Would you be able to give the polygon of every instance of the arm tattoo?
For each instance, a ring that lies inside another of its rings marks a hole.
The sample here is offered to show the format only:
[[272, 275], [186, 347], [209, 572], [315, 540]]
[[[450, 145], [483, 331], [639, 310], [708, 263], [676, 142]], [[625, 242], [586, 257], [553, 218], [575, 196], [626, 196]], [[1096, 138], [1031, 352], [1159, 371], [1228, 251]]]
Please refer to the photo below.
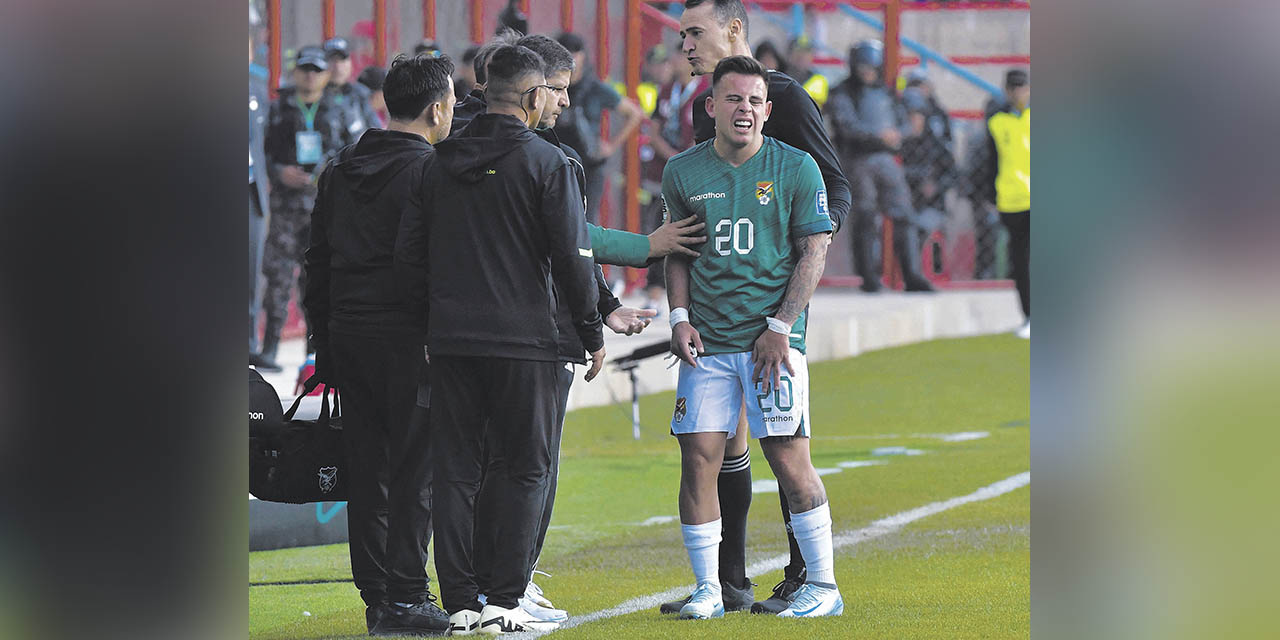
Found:
[[797, 240], [796, 249], [799, 253], [799, 258], [789, 281], [783, 302], [775, 315], [778, 319], [788, 323], [794, 323], [807, 306], [820, 280], [825, 264], [825, 258], [831, 235], [825, 232], [806, 236]]

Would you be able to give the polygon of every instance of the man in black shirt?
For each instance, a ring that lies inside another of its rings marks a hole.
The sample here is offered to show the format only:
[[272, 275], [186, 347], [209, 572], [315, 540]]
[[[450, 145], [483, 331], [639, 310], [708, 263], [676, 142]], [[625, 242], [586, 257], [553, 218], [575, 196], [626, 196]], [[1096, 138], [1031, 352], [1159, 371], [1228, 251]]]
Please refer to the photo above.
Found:
[[392, 262], [396, 236], [403, 212], [421, 207], [423, 169], [434, 154], [433, 144], [448, 135], [452, 113], [451, 63], [447, 58], [398, 57], [387, 72], [384, 89], [391, 119], [388, 129], [369, 129], [357, 143], [344, 148], [321, 176], [311, 223], [311, 242], [306, 254], [306, 287], [304, 303], [316, 353], [316, 374], [342, 390], [349, 498], [347, 512], [353, 578], [367, 606], [366, 621], [370, 634], [439, 633], [447, 630], [448, 616], [433, 604], [426, 575], [425, 538], [431, 527], [428, 426], [418, 393], [420, 380], [425, 380], [425, 309], [406, 303], [397, 288]]
[[[776, 587], [772, 598], [753, 604], [754, 593], [745, 572], [746, 519], [751, 500], [751, 481], [748, 431], [743, 413], [740, 419], [736, 437], [728, 441], [718, 484], [723, 529], [719, 563], [725, 612], [750, 608], [753, 613], [777, 613], [787, 608], [793, 595], [805, 582], [805, 565], [798, 545], [790, 531], [790, 509], [783, 492], [778, 492], [790, 547], [791, 561], [786, 570], [786, 579]], [[777, 71], [769, 71], [768, 98], [772, 103], [771, 115], [764, 125], [762, 133], [809, 153], [819, 165], [827, 191], [829, 214], [835, 230], [842, 228], [850, 206], [850, 190], [816, 104], [803, 87], [790, 77]], [[740, 0], [687, 0], [680, 20], [683, 51], [692, 66], [694, 75], [711, 74], [721, 59], [737, 55], [750, 56], [747, 13]], [[693, 111], [696, 142], [701, 142], [715, 137], [715, 122], [704, 106], [712, 92], [708, 89], [695, 98]], [[662, 613], [676, 613], [688, 602], [688, 598], [661, 605]]]
[[[548, 483], [560, 353], [554, 311], [558, 302], [568, 308], [573, 329], [592, 358], [587, 381], [598, 375], [605, 355], [592, 253], [577, 182], [565, 154], [533, 133], [549, 96], [541, 57], [525, 47], [505, 46], [495, 50], [487, 66], [486, 113], [476, 116], [463, 132], [437, 145], [437, 160], [425, 174], [423, 191], [432, 200], [422, 213], [403, 217], [395, 255], [409, 289], [429, 299], [428, 341], [433, 369], [432, 405], [436, 566], [452, 632], [547, 631], [558, 625], [535, 619], [517, 605], [528, 584], [533, 549]], [[473, 562], [475, 516], [481, 479], [495, 489], [479, 499], [493, 499], [500, 521], [494, 532], [496, 555], [482, 610]], [[484, 476], [484, 446], [498, 446], [507, 473]]]

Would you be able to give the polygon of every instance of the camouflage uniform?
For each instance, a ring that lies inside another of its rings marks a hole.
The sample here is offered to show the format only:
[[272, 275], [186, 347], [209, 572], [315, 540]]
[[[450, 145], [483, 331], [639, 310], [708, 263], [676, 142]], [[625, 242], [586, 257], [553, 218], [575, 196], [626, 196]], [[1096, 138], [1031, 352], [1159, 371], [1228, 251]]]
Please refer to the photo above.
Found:
[[[314, 183], [300, 189], [287, 186], [280, 179], [281, 170], [287, 165], [297, 165], [295, 134], [307, 129], [305, 115], [295, 99], [295, 89], [287, 87], [280, 90], [277, 100], [272, 103], [267, 125], [266, 148], [272, 187], [270, 196], [271, 218], [263, 261], [263, 272], [266, 278], [263, 306], [267, 317], [262, 353], [272, 360], [285, 322], [299, 267], [309, 240], [310, 217], [316, 195]], [[348, 111], [334, 104], [327, 91], [315, 111], [314, 128], [321, 136], [321, 159], [319, 163], [298, 165], [317, 177], [326, 162], [354, 139], [350, 131], [352, 123]]]

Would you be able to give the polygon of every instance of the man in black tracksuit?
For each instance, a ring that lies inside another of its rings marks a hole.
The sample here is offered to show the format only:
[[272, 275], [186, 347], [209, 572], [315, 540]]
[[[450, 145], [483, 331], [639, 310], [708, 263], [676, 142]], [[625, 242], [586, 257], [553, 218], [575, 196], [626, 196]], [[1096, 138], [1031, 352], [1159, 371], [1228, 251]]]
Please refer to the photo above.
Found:
[[[556, 627], [529, 617], [517, 604], [526, 587], [551, 464], [550, 440], [555, 427], [559, 338], [554, 315], [558, 304], [568, 307], [575, 332], [593, 359], [586, 379], [593, 379], [603, 364], [604, 351], [592, 254], [577, 182], [566, 156], [532, 132], [549, 97], [541, 58], [525, 47], [501, 46], [488, 63], [487, 113], [477, 116], [463, 132], [437, 146], [437, 160], [426, 173], [424, 191], [434, 200], [420, 216], [405, 216], [397, 242], [396, 258], [412, 290], [427, 289], [429, 302], [428, 342], [433, 365], [432, 420], [434, 430], [436, 567], [452, 630], [542, 631]], [[479, 500], [494, 500], [497, 514], [494, 567], [482, 611], [473, 563], [474, 519], [481, 480], [494, 488]], [[484, 478], [483, 449], [491, 443], [506, 462], [506, 473]]]
[[[558, 304], [556, 316], [561, 366], [558, 370], [557, 399], [555, 427], [550, 442], [551, 462], [547, 492], [532, 557], [535, 565], [540, 555], [552, 516], [557, 486], [560, 445], [569, 392], [572, 385], [575, 366], [586, 364], [586, 350], [573, 327], [573, 321], [567, 304]], [[584, 168], [580, 157], [575, 150], [559, 141], [554, 129], [556, 119], [569, 101], [567, 88], [574, 63], [572, 55], [559, 43], [545, 35], [529, 35], [515, 43], [530, 48], [542, 58], [550, 95], [535, 131], [544, 140], [560, 149], [569, 160], [580, 190], [586, 189]], [[597, 262], [595, 273], [599, 299], [597, 308], [606, 325], [616, 333], [629, 335], [641, 332], [656, 312], [626, 307], [613, 295], [599, 267], [600, 256], [596, 256]], [[492, 576], [495, 541], [490, 537], [477, 538], [474, 564], [481, 591], [487, 590]], [[568, 617], [564, 611], [553, 609], [532, 580], [530, 588], [541, 603], [521, 603], [532, 613], [545, 619], [562, 620]], [[505, 463], [496, 446], [490, 446], [485, 475], [505, 473]], [[493, 523], [500, 515], [490, 509], [477, 512], [477, 532], [493, 530]], [[460, 117], [455, 110], [455, 127], [462, 127], [479, 113], [463, 113], [466, 122], [460, 123]], [[483, 499], [485, 494], [493, 491], [493, 483], [487, 483], [482, 486], [482, 502], [494, 503]]]
[[398, 288], [392, 262], [396, 236], [404, 211], [421, 207], [423, 172], [435, 152], [431, 144], [448, 135], [452, 107], [451, 64], [447, 58], [400, 59], [391, 64], [384, 88], [391, 119], [388, 130], [369, 129], [358, 142], [343, 149], [321, 176], [305, 264], [307, 279], [304, 304], [316, 352], [316, 375], [341, 389], [344, 405], [344, 443], [347, 456], [349, 546], [354, 582], [365, 602], [367, 629], [375, 635], [409, 632], [438, 634], [447, 630], [447, 615], [432, 603], [426, 573], [426, 536], [431, 526], [429, 443], [425, 398], [419, 398], [419, 380], [426, 380], [425, 308], [406, 303]]

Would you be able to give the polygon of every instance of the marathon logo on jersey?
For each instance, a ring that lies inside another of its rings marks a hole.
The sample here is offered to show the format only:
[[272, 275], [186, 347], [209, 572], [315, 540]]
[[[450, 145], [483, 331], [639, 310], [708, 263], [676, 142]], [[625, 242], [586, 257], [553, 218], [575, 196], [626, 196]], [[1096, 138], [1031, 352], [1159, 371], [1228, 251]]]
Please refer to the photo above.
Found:
[[828, 207], [827, 194], [825, 189], [819, 189], [817, 192], [816, 204], [817, 214], [824, 217], [829, 217], [829, 211]]
[[772, 198], [774, 182], [761, 181], [756, 183], [755, 195], [761, 205], [768, 205]]
[[687, 411], [687, 399], [684, 397], [678, 397], [675, 405], [674, 418], [677, 422], [681, 422], [685, 416]]
[[669, 221], [669, 213], [667, 203], [664, 195], [660, 195], [661, 205], [661, 210], [660, 217], [663, 222]]
[[688, 202], [693, 203], [709, 199], [722, 199], [728, 196], [724, 193], [707, 192], [690, 197]]

